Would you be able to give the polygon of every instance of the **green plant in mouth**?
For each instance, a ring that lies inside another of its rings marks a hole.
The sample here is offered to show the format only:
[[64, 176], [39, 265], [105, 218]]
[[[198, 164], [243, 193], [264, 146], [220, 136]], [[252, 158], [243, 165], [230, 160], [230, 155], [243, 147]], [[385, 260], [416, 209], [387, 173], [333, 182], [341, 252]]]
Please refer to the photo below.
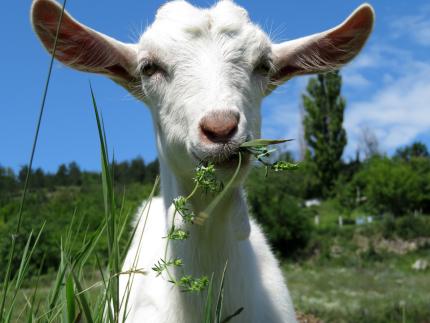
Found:
[[[182, 196], [175, 198], [172, 202], [174, 209], [171, 226], [165, 239], [167, 239], [165, 248], [164, 257], [157, 262], [152, 269], [159, 277], [165, 271], [168, 277], [168, 281], [177, 286], [184, 292], [201, 292], [209, 285], [210, 281], [208, 276], [194, 277], [185, 274], [178, 279], [173, 276], [169, 269], [175, 267], [183, 267], [184, 264], [181, 258], [167, 259], [167, 254], [170, 241], [183, 241], [189, 238], [190, 232], [175, 226], [176, 214], [180, 215], [184, 224], [192, 225], [195, 224], [203, 225], [208, 216], [213, 212], [221, 200], [234, 182], [238, 175], [241, 167], [243, 154], [250, 154], [266, 168], [266, 176], [270, 168], [273, 172], [288, 171], [298, 169], [299, 165], [297, 164], [284, 161], [270, 162], [269, 158], [276, 149], [269, 149], [269, 146], [284, 143], [291, 140], [276, 140], [258, 139], [243, 143], [240, 147], [237, 154], [238, 158], [238, 163], [235, 171], [229, 182], [224, 186], [222, 182], [217, 179], [215, 165], [211, 162], [198, 166], [195, 171], [194, 181], [195, 185], [190, 194], [186, 197]], [[219, 193], [212, 201], [205, 210], [196, 215], [188, 206], [188, 202], [196, 193], [200, 189], [207, 193]]]
[[279, 144], [291, 141], [291, 139], [287, 140], [277, 140], [261, 139], [257, 139], [243, 143], [240, 147], [240, 151], [251, 154], [265, 167], [266, 171], [266, 176], [268, 175], [268, 171], [272, 170], [276, 172], [283, 171], [295, 170], [299, 168], [299, 164], [284, 161], [270, 162], [269, 158], [276, 149], [269, 149], [269, 146], [272, 145]]
[[201, 165], [196, 168], [196, 173], [194, 179], [195, 183], [196, 183], [203, 189], [207, 192], [220, 192], [223, 188], [222, 182], [218, 181], [216, 177], [214, 164], [209, 163], [206, 165]]
[[175, 279], [168, 269], [171, 267], [183, 267], [183, 260], [179, 258], [171, 259], [172, 260], [167, 259], [167, 254], [169, 245], [171, 240], [179, 241], [188, 239], [189, 235], [189, 232], [175, 226], [176, 215], [179, 214], [182, 218], [182, 222], [185, 224], [193, 224], [196, 218], [195, 214], [187, 205], [189, 200], [195, 195], [199, 188], [207, 192], [219, 192], [223, 187], [221, 182], [216, 179], [215, 168], [213, 164], [209, 163], [206, 165], [201, 165], [196, 168], [196, 173], [194, 179], [195, 185], [191, 193], [187, 196], [179, 196], [173, 200], [174, 212], [171, 225], [168, 233], [166, 237], [167, 241], [165, 247], [164, 258], [159, 260], [152, 269], [159, 277], [163, 272], [167, 273], [170, 282], [179, 287], [185, 292], [199, 292], [205, 289], [209, 282], [209, 278], [206, 276], [196, 278], [185, 274], [180, 279]]

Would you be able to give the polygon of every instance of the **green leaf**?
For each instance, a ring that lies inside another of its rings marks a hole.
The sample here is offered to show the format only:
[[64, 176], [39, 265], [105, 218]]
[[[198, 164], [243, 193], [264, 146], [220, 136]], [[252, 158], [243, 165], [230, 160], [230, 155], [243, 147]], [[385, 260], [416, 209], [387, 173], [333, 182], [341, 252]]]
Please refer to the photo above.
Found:
[[224, 296], [224, 288], [225, 274], [227, 269], [228, 263], [228, 261], [226, 261], [226, 263], [224, 267], [221, 279], [221, 282], [218, 296], [216, 310], [215, 322], [218, 323], [222, 322], [221, 321], [222, 312], [222, 308]]
[[291, 141], [294, 139], [283, 139], [279, 140], [265, 139], [256, 139], [244, 143], [240, 145], [241, 148], [260, 147], [272, 145], [279, 144]]
[[205, 311], [204, 318], [204, 323], [212, 323], [212, 314], [211, 316], [212, 310], [212, 292], [213, 286], [214, 274], [212, 274], [209, 282], [207, 294], [207, 298], [205, 304], [204, 313]]
[[284, 161], [279, 161], [275, 163], [270, 167], [276, 172], [283, 171], [295, 170], [299, 169], [299, 164], [296, 163], [292, 163]]
[[186, 240], [189, 236], [189, 232], [179, 229], [174, 229], [170, 231], [167, 237], [170, 240]]
[[93, 320], [90, 307], [87, 300], [82, 287], [80, 283], [78, 278], [74, 272], [71, 272], [73, 278], [74, 284], [75, 282], [77, 292], [76, 294], [79, 301], [80, 306], [84, 315], [86, 322], [91, 323], [93, 322]]
[[75, 323], [74, 322], [76, 316], [75, 299], [74, 293], [75, 295], [73, 280], [73, 278], [71, 274], [69, 274], [66, 280], [66, 302], [67, 308], [66, 306], [67, 312], [67, 322], [71, 323]]

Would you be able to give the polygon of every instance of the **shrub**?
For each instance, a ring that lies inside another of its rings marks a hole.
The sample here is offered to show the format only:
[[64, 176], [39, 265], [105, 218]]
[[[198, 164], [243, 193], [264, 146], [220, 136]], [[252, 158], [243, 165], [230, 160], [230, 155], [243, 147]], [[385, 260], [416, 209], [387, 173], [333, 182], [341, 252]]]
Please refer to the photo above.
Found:
[[[422, 209], [429, 197], [430, 186], [427, 180], [429, 173], [420, 174], [413, 168], [412, 164], [398, 159], [391, 160], [385, 157], [374, 157], [366, 162], [364, 166], [345, 187], [338, 189], [338, 195], [341, 202], [344, 206], [351, 209], [360, 206], [360, 201], [364, 203], [364, 207], [371, 212], [388, 213], [398, 216], [407, 214], [415, 210]], [[362, 197], [361, 201], [358, 197]]]
[[401, 217], [397, 219], [389, 218], [385, 219], [382, 223], [382, 228], [381, 230], [383, 235], [388, 238], [393, 238], [398, 237], [404, 239], [412, 239], [422, 237], [430, 237], [430, 217], [426, 216], [421, 216], [417, 217], [411, 216], [407, 216], [405, 217]]
[[265, 179], [263, 170], [255, 170], [250, 176], [247, 184], [248, 190], [248, 196], [252, 214], [262, 226], [271, 244], [278, 253], [282, 256], [294, 256], [306, 247], [310, 239], [313, 228], [309, 211], [300, 206], [302, 200], [290, 194], [295, 190], [289, 180], [289, 174], [269, 174], [270, 178]]

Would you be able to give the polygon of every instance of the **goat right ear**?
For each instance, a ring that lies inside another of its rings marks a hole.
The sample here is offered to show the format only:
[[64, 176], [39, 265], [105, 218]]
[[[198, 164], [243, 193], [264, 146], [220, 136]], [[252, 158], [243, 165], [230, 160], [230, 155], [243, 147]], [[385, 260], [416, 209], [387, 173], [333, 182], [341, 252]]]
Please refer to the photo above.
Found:
[[274, 86], [278, 85], [297, 75], [328, 72], [339, 68], [354, 58], [364, 46], [373, 28], [374, 20], [374, 12], [372, 7], [367, 4], [363, 4], [352, 13], [344, 22], [332, 29], [313, 35], [273, 45], [274, 61], [276, 71], [272, 78]]
[[[106, 75], [107, 76], [132, 92], [135, 82], [139, 79], [136, 77], [137, 59], [136, 45], [126, 44], [91, 29], [75, 20], [66, 12], [64, 12], [58, 35], [57, 44], [55, 52], [55, 58], [64, 64], [78, 70]], [[59, 21], [62, 11], [62, 7], [53, 0], [34, 0], [32, 6], [31, 13], [31, 17], [33, 28], [46, 49], [52, 54]]]

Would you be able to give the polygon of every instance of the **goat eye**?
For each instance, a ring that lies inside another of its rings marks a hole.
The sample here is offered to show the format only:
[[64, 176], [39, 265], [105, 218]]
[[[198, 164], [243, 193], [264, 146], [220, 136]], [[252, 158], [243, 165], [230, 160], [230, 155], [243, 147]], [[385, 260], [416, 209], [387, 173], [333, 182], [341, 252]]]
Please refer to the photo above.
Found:
[[254, 72], [259, 73], [257, 74], [267, 75], [269, 74], [271, 70], [271, 66], [269, 62], [263, 61], [265, 62], [261, 62], [255, 67]]
[[141, 68], [141, 74], [145, 76], [150, 77], [156, 73], [161, 70], [159, 66], [154, 63], [151, 62], [146, 64]]

